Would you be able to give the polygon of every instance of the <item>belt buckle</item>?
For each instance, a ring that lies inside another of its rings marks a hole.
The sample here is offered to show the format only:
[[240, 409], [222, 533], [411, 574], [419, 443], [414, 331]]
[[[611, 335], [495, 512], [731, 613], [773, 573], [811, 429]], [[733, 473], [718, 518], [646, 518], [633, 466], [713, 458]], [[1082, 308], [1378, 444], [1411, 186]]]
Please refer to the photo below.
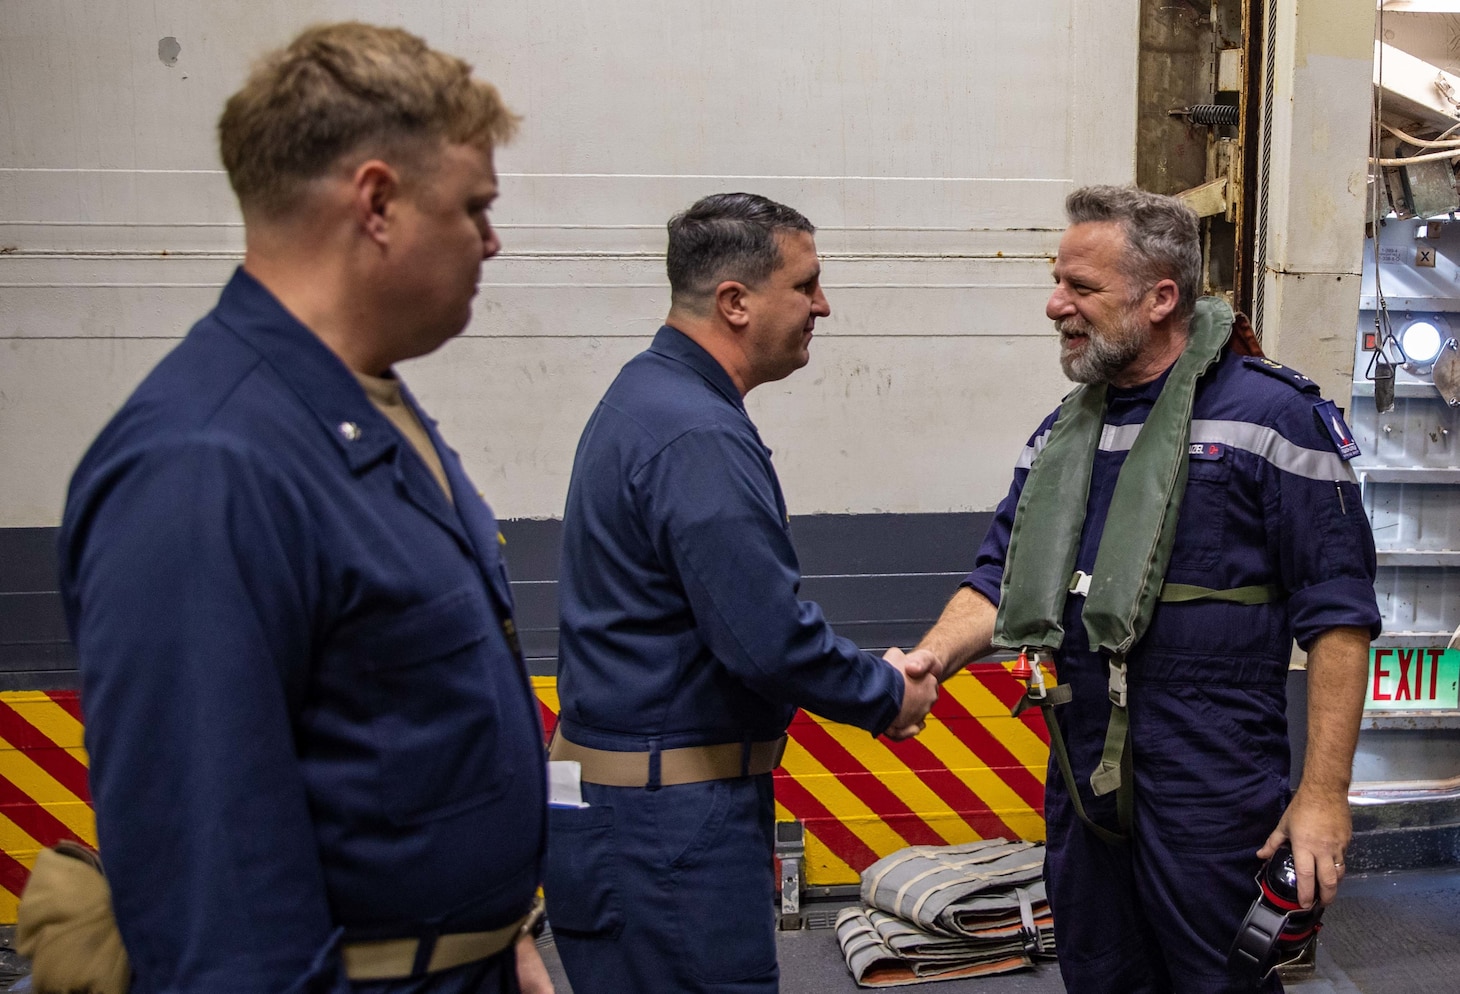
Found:
[[1127, 668], [1125, 662], [1123, 658], [1119, 662], [1112, 660], [1109, 664], [1108, 692], [1111, 703], [1119, 708], [1125, 708], [1127, 701]]

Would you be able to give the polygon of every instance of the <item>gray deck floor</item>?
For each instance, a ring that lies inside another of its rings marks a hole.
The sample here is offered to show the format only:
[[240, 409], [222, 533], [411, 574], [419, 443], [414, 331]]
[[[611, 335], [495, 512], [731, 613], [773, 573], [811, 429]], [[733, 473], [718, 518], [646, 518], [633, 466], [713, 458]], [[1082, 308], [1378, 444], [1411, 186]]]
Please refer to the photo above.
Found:
[[[1291, 994], [1455, 994], [1460, 991], [1460, 868], [1442, 870], [1353, 876], [1346, 881], [1337, 904], [1325, 914], [1314, 976], [1286, 985]], [[816, 928], [779, 934], [782, 994], [851, 994], [859, 990], [846, 968], [831, 928]], [[939, 994], [1061, 994], [1065, 989], [1056, 966], [1052, 963], [1019, 973], [975, 979], [948, 981], [919, 986]], [[23, 976], [27, 966], [7, 950], [10, 929], [0, 929], [0, 991], [9, 990], [17, 977], [23, 978], [15, 989], [29, 989]], [[571, 989], [550, 940], [542, 945], [558, 994], [571, 994]], [[623, 992], [627, 994], [653, 994], [657, 992]]]
[[[1453, 994], [1460, 991], [1460, 869], [1352, 876], [1344, 883], [1339, 900], [1325, 915], [1314, 976], [1286, 984], [1291, 994]], [[830, 928], [780, 933], [779, 946], [783, 994], [850, 994], [860, 990], [850, 976]], [[921, 985], [922, 989], [945, 994], [1057, 994], [1066, 990], [1053, 963], [1022, 973]], [[559, 994], [572, 994], [550, 943], [544, 949]]]

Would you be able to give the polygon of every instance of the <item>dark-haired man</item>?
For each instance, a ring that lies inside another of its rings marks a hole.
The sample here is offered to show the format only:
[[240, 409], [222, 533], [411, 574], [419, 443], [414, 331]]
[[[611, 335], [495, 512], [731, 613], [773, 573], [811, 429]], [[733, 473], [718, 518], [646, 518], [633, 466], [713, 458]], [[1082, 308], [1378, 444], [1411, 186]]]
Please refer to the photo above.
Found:
[[425, 413], [391, 371], [397, 362], [434, 351], [466, 326], [481, 264], [500, 249], [486, 212], [497, 194], [492, 149], [511, 135], [516, 119], [469, 65], [400, 30], [344, 23], [312, 29], [262, 61], [219, 120], [222, 155], [246, 222], [246, 256], [215, 307], [149, 375], [89, 450], [73, 479], [61, 535], [62, 588], [80, 666], [98, 831], [136, 993], [496, 992], [551, 989], [528, 931], [545, 837], [544, 755], [537, 709], [517, 644], [496, 521]]
[[800, 576], [783, 497], [769, 455], [742, 403], [750, 389], [787, 376], [807, 363], [814, 323], [829, 314], [811, 224], [796, 211], [753, 194], [708, 196], [669, 221], [670, 314], [649, 349], [627, 364], [595, 410], [580, 440], [565, 512], [560, 593], [560, 719], [550, 756], [581, 763], [585, 809], [552, 809], [545, 889], [560, 954], [576, 994], [640, 991], [772, 992], [778, 989], [772, 897], [773, 771], [796, 706], [894, 738], [916, 734], [936, 694], [926, 658], [890, 650], [885, 662], [835, 635], [816, 604], [798, 599]]
[[[1364, 693], [1369, 638], [1379, 630], [1373, 542], [1335, 410], [1306, 377], [1268, 359], [1236, 354], [1229, 346], [1234, 317], [1224, 303], [1197, 297], [1202, 276], [1197, 217], [1176, 199], [1102, 185], [1072, 192], [1046, 313], [1060, 335], [1062, 368], [1080, 386], [1034, 432], [970, 574], [921, 645], [939, 657], [943, 678], [997, 646], [1055, 660], [1061, 687], [1041, 699], [1054, 738], [1046, 789], [1048, 892], [1059, 935], [1059, 964], [1069, 990], [1089, 994], [1213, 994], [1254, 989], [1227, 964], [1227, 952], [1254, 897], [1260, 862], [1290, 840], [1304, 905], [1333, 900], [1351, 830], [1347, 793]], [[1289, 796], [1285, 690], [1293, 639], [1308, 652], [1308, 747], [1300, 788]], [[1282, 989], [1275, 973], [1262, 989]]]

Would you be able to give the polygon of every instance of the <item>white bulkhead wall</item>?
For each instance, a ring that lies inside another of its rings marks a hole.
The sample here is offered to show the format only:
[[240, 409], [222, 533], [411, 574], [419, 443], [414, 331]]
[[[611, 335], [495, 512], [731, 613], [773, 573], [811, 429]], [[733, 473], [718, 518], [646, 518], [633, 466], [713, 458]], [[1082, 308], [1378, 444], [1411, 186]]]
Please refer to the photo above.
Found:
[[1044, 308], [1066, 192], [1085, 182], [1129, 182], [1134, 174], [1137, 0], [819, 0], [688, 4], [659, 0], [565, 0], [205, 4], [158, 0], [87, 3], [10, 0], [0, 6], [0, 527], [56, 525], [71, 469], [111, 411], [213, 301], [242, 254], [241, 221], [217, 158], [213, 127], [225, 97], [239, 86], [252, 59], [312, 22], [348, 18], [400, 24], [474, 63], [525, 119], [518, 141], [498, 153], [502, 195], [493, 215], [506, 248], [485, 267], [472, 323], [459, 341], [401, 370], [503, 518], [560, 515], [577, 437], [595, 402], [622, 363], [646, 345], [668, 307], [662, 259], [666, 218], [707, 192], [750, 189], [798, 207], [816, 224], [832, 318], [819, 322], [809, 368], [751, 394], [749, 407], [772, 449], [793, 514], [991, 510], [1006, 491], [1013, 461], [1031, 430], [1066, 390]]

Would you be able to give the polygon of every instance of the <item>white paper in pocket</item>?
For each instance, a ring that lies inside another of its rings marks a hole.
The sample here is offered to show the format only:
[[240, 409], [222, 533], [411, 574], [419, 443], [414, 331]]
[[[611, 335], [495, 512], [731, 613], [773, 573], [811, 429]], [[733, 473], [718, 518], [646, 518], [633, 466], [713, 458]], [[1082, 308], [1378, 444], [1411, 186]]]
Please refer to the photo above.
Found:
[[581, 764], [577, 761], [548, 761], [548, 783], [549, 805], [553, 807], [566, 808], [586, 808], [590, 806], [581, 798]]

